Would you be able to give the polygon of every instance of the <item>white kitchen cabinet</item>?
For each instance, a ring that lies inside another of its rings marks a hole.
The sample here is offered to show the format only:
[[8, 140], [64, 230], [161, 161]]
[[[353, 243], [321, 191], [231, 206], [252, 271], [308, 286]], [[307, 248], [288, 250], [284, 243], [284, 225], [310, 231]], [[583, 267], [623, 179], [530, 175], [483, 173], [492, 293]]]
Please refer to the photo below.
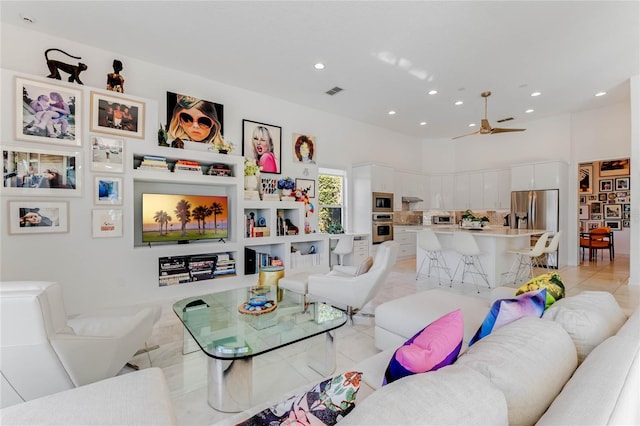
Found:
[[510, 209], [511, 176], [511, 172], [508, 168], [502, 170], [488, 171], [484, 172], [482, 177], [483, 187], [482, 191], [483, 197], [483, 208], [487, 210]]
[[511, 170], [508, 169], [498, 170], [498, 203], [497, 208], [510, 210], [511, 206]]
[[427, 186], [429, 179], [428, 177], [419, 173], [405, 172], [396, 171], [394, 185], [396, 189], [394, 193], [394, 200], [395, 210], [402, 210], [402, 197], [412, 197], [422, 199], [422, 202], [414, 202], [410, 203], [409, 208], [411, 210], [424, 210], [427, 206], [428, 192]]
[[457, 210], [465, 210], [469, 209], [474, 210], [480, 210], [484, 209], [483, 194], [483, 174], [478, 172], [479, 173], [464, 173], [456, 174], [454, 180], [455, 184], [454, 197], [454, 208]]
[[484, 210], [485, 206], [483, 194], [483, 173], [470, 173], [468, 176], [469, 185], [468, 183], [469, 191], [469, 209], [476, 210]]
[[559, 161], [551, 162], [538, 163], [515, 165], [511, 167], [511, 191], [528, 190], [534, 190], [555, 189], [560, 187], [562, 182], [567, 179], [566, 172], [567, 167], [565, 163]]
[[456, 174], [454, 178], [454, 210], [465, 210], [469, 208], [469, 179], [468, 174]]
[[450, 210], [454, 208], [454, 175], [432, 175], [429, 179], [429, 208], [433, 210]]
[[394, 192], [394, 184], [395, 172], [392, 167], [383, 166], [375, 164], [367, 166], [371, 168], [371, 187], [373, 192]]
[[401, 226], [394, 226], [394, 241], [399, 244], [397, 258], [400, 260], [410, 258], [416, 256], [417, 240], [417, 232], [418, 228]]

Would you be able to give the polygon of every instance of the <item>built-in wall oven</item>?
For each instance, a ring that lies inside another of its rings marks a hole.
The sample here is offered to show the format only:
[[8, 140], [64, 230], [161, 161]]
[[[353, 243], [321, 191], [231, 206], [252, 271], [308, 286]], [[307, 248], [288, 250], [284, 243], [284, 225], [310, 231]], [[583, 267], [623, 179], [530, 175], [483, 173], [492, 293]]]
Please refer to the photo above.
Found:
[[386, 241], [393, 240], [393, 213], [374, 213], [372, 216], [372, 244], [378, 244], [382, 243]]
[[394, 194], [392, 193], [372, 192], [372, 212], [387, 212], [392, 213], [394, 208]]

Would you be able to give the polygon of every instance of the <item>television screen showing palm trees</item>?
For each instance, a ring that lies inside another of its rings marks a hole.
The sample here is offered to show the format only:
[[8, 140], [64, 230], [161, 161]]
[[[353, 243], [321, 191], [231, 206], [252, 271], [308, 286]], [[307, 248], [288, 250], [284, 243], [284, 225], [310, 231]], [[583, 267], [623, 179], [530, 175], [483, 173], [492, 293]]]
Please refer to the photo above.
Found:
[[157, 194], [145, 193], [142, 196], [142, 241], [146, 243], [175, 241], [183, 242], [206, 239], [222, 239], [228, 237], [228, 198], [224, 196], [195, 195]]

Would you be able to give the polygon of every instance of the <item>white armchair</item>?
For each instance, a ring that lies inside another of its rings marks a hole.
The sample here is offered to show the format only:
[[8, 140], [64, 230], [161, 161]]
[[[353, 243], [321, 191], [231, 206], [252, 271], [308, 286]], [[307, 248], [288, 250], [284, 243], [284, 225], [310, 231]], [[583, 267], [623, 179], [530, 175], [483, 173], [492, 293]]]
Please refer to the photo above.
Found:
[[1, 407], [28, 400], [115, 376], [144, 344], [160, 314], [159, 308], [147, 307], [119, 308], [68, 318], [65, 310], [61, 285], [51, 282], [19, 281], [15, 282], [0, 282], [0, 315], [1, 323], [0, 358], [0, 370], [2, 377]]
[[393, 241], [387, 241], [378, 246], [372, 266], [366, 273], [354, 276], [340, 271], [332, 271], [324, 275], [315, 274], [308, 277], [308, 295], [310, 299], [330, 302], [334, 306], [345, 308], [352, 321], [353, 315], [373, 299], [380, 289], [396, 261], [398, 250], [398, 244]]

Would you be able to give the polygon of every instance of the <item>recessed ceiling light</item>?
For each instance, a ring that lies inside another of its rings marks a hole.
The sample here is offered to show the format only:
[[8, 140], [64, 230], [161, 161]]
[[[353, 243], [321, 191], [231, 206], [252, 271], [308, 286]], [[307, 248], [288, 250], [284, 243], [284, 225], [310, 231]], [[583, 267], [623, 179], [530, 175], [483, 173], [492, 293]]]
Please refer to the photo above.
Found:
[[534, 112], [534, 109], [528, 109], [524, 112], [526, 113], [530, 113]]
[[434, 95], [438, 93], [438, 91], [436, 90], [431, 90], [427, 93], [430, 95]]
[[536, 97], [541, 95], [541, 92], [535, 92], [531, 93], [532, 98], [533, 97]]
[[604, 92], [599, 92], [594, 95], [597, 97], [603, 96], [607, 94], [607, 92], [602, 91]]
[[427, 125], [427, 122], [423, 121], [421, 123], [420, 121], [420, 126], [424, 126]]
[[387, 113], [390, 115], [395, 115], [396, 113], [396, 111], [392, 110], [391, 110]]
[[470, 127], [474, 127], [477, 125], [475, 123], [471, 123], [467, 126]]
[[321, 70], [325, 68], [325, 65], [322, 63], [316, 63], [315, 65], [314, 63], [314, 68], [318, 70]]
[[465, 102], [461, 101], [456, 101], [455, 104], [457, 106], [461, 105]]

